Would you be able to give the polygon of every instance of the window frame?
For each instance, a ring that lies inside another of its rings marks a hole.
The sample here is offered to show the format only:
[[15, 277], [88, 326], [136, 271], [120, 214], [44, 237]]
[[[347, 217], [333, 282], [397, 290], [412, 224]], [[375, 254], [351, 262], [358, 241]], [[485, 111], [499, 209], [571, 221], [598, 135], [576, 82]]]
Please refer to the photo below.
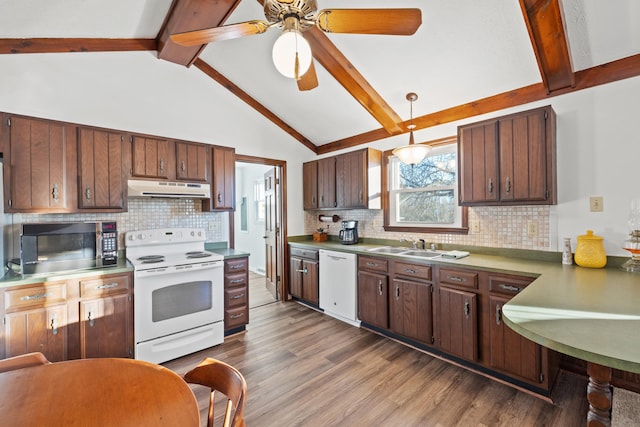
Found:
[[[390, 203], [390, 188], [389, 175], [390, 161], [393, 156], [392, 150], [383, 151], [382, 162], [383, 190], [383, 203], [384, 223], [383, 227], [385, 231], [396, 232], [412, 232], [423, 233], [446, 234], [468, 234], [469, 230], [468, 223], [468, 208], [462, 205], [460, 214], [461, 218], [461, 227], [430, 227], [411, 225], [392, 225], [391, 222], [392, 215]], [[423, 144], [434, 146], [432, 147], [453, 144], [457, 144], [457, 137], [455, 136], [427, 142]], [[459, 179], [459, 167], [460, 163], [458, 157], [457, 165], [458, 181]]]

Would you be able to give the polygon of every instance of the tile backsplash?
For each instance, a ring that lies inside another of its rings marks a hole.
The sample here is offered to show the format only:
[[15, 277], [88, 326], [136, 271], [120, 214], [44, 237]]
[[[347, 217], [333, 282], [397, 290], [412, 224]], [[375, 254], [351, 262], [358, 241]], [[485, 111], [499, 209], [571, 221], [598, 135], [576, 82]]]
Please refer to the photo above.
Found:
[[[479, 227], [474, 231], [470, 230], [468, 235], [458, 234], [441, 234], [406, 232], [387, 232], [383, 229], [384, 221], [382, 210], [342, 210], [333, 212], [305, 211], [305, 234], [311, 234], [319, 227], [325, 227], [329, 224], [328, 234], [337, 236], [341, 226], [339, 221], [335, 223], [322, 223], [318, 221], [318, 215], [339, 215], [341, 219], [351, 219], [359, 221], [358, 228], [359, 237], [395, 240], [412, 237], [425, 239], [429, 243], [439, 243], [500, 248], [511, 248], [548, 251], [557, 251], [557, 244], [552, 227], [551, 210], [549, 206], [542, 206], [486, 207], [476, 207], [468, 209], [469, 225], [477, 223]], [[530, 233], [529, 226], [533, 226], [535, 233]]]
[[128, 212], [120, 213], [85, 213], [63, 214], [6, 214], [5, 218], [15, 225], [25, 223], [72, 222], [116, 221], [120, 237], [119, 244], [120, 248], [124, 248], [124, 233], [130, 231], [148, 229], [176, 227], [193, 228], [201, 228], [205, 230], [207, 242], [228, 241], [228, 227], [229, 215], [225, 212], [203, 212], [201, 208], [201, 201], [192, 199], [129, 198], [128, 203]]

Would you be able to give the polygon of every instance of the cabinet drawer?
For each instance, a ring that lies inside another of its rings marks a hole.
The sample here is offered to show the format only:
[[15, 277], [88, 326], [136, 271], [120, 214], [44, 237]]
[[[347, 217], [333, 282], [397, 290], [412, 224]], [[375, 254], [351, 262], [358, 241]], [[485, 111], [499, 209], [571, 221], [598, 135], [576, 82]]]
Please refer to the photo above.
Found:
[[489, 276], [489, 289], [491, 292], [504, 294], [507, 295], [515, 295], [518, 293], [535, 279], [520, 277]]
[[410, 277], [414, 277], [418, 279], [427, 280], [431, 280], [432, 278], [431, 268], [430, 266], [400, 262], [394, 262], [393, 266], [393, 270], [394, 274], [399, 275]]
[[299, 248], [295, 247], [291, 247], [290, 250], [290, 255], [313, 260], [318, 260], [319, 258], [319, 251], [315, 250]]
[[224, 269], [225, 273], [237, 273], [242, 271], [246, 271], [248, 268], [248, 258], [240, 258], [225, 260], [224, 265]]
[[478, 274], [473, 272], [456, 270], [452, 269], [441, 268], [439, 271], [439, 279], [440, 283], [445, 284], [464, 287], [469, 288], [478, 288]]
[[233, 307], [242, 306], [248, 304], [247, 288], [243, 287], [241, 288], [225, 289], [224, 293], [225, 295], [225, 308], [229, 307]]
[[49, 306], [62, 303], [66, 303], [67, 299], [67, 285], [65, 281], [61, 283], [41, 283], [33, 285], [27, 285], [5, 291], [5, 309], [7, 313], [27, 309]]
[[226, 329], [234, 328], [235, 327], [244, 325], [248, 323], [248, 310], [246, 305], [244, 306], [225, 310], [224, 323]]
[[386, 259], [378, 258], [363, 256], [358, 256], [358, 269], [374, 271], [383, 272], [385, 273], [388, 272], [388, 262]]
[[243, 273], [225, 275], [224, 279], [224, 283], [225, 287], [230, 287], [247, 286], [248, 282], [247, 274], [243, 272]]
[[80, 298], [98, 298], [110, 295], [120, 294], [129, 292], [131, 284], [130, 285], [129, 275], [125, 274], [126, 275], [117, 275], [104, 277], [93, 279], [80, 280]]

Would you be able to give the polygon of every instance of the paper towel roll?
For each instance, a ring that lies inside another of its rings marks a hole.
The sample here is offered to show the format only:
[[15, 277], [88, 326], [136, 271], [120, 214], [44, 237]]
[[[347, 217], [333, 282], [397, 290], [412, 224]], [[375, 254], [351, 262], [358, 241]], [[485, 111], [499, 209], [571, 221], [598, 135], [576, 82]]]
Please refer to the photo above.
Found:
[[320, 222], [336, 222], [340, 220], [340, 217], [337, 215], [330, 216], [328, 215], [319, 215], [318, 219], [319, 219]]

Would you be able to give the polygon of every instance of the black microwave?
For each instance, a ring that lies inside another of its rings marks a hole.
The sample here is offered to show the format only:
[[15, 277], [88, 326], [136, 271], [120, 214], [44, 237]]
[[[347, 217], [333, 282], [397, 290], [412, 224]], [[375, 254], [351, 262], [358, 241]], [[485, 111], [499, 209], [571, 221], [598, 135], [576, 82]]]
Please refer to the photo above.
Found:
[[77, 222], [73, 223], [45, 223], [23, 224], [21, 232], [21, 265], [23, 274], [32, 274], [100, 267], [113, 266], [117, 264], [118, 236], [116, 222]]

